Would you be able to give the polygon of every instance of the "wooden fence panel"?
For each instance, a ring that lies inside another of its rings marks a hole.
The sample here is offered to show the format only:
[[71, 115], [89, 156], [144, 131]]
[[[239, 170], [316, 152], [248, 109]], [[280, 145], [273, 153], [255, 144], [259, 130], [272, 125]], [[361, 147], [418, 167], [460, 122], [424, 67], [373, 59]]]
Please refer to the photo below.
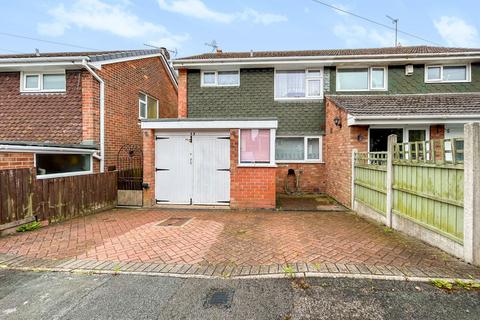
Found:
[[420, 224], [427, 228], [444, 235], [458, 242], [463, 241], [463, 186], [464, 174], [462, 166], [444, 165], [433, 165], [422, 163], [410, 163], [403, 161], [394, 164], [393, 169], [394, 174], [393, 195], [393, 213], [403, 216]]
[[36, 179], [31, 169], [0, 170], [0, 225], [24, 219], [35, 215], [38, 220], [59, 221], [91, 213], [106, 208], [115, 206], [117, 199], [117, 177], [116, 172], [112, 172], [50, 179]]
[[386, 213], [386, 153], [356, 153], [354, 160], [354, 199], [370, 207], [383, 215], [387, 214]]

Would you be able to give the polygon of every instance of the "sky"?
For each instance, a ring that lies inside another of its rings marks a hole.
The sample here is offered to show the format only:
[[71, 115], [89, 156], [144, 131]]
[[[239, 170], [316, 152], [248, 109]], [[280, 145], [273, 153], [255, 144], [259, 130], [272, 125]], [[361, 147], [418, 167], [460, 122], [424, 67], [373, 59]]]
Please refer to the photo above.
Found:
[[[30, 53], [38, 49], [42, 52], [137, 49], [148, 48], [145, 44], [165, 47], [172, 51], [173, 58], [213, 51], [207, 44], [215, 40], [223, 51], [299, 50], [314, 49], [383, 47], [394, 45], [394, 31], [321, 5], [313, 0], [112, 0], [14, 0], [0, 0], [1, 15], [0, 26], [0, 54], [19, 53]], [[476, 0], [321, 0], [329, 4], [390, 26], [394, 26], [386, 15], [399, 19], [398, 29], [431, 41], [425, 41], [400, 33], [399, 38], [400, 45], [435, 45], [465, 47], [480, 47], [480, 23], [478, 17], [480, 1]], [[41, 39], [47, 42], [11, 36], [11, 34], [29, 38]]]

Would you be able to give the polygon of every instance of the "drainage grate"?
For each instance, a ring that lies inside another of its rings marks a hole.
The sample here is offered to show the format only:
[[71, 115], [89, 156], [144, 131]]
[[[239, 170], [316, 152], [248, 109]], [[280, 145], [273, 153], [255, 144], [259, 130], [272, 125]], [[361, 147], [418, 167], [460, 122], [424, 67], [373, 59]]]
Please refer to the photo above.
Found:
[[230, 288], [225, 288], [221, 289], [217, 288], [212, 288], [208, 293], [205, 300], [204, 305], [205, 308], [213, 307], [220, 308], [230, 308], [233, 298], [234, 293], [234, 289]]
[[187, 217], [171, 217], [157, 224], [157, 226], [176, 226], [174, 227], [182, 226], [192, 219], [193, 218]]

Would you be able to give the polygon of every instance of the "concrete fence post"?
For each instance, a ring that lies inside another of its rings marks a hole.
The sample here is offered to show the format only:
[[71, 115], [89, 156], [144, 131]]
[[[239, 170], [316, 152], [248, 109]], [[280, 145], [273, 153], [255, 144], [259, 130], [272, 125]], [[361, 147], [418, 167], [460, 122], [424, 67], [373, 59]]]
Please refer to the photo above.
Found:
[[393, 167], [394, 147], [397, 142], [397, 136], [393, 134], [388, 136], [387, 151], [387, 161], [386, 166], [387, 170], [386, 177], [386, 225], [391, 228], [392, 226], [392, 219], [393, 197]]
[[355, 211], [355, 209], [356, 209], [354, 205], [355, 203], [355, 154], [357, 153], [357, 149], [352, 149], [351, 160], [351, 209]]
[[480, 265], [480, 123], [469, 123], [464, 126], [464, 260], [475, 265]]

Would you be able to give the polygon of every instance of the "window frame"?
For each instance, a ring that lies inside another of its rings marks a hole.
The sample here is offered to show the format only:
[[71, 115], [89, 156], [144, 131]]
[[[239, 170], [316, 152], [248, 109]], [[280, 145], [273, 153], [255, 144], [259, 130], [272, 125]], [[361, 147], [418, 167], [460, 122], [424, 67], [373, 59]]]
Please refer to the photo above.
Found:
[[[324, 163], [323, 160], [323, 137], [322, 135], [316, 136], [312, 135], [306, 136], [285, 136], [281, 135], [283, 136], [277, 136], [275, 140], [275, 144], [277, 138], [303, 138], [304, 150], [304, 159], [302, 160], [279, 160], [275, 159], [276, 164], [277, 163]], [[318, 139], [319, 143], [319, 159], [308, 159], [308, 140], [310, 139]]]
[[[324, 67], [322, 66], [320, 67], [303, 68], [284, 69], [274, 68], [274, 80], [273, 84], [274, 88], [274, 101], [281, 101], [304, 100], [320, 100], [324, 98]], [[305, 97], [277, 97], [276, 83], [277, 79], [277, 71], [300, 71], [304, 69], [305, 75]], [[309, 84], [309, 80], [320, 80], [320, 96], [309, 96], [308, 94]], [[309, 71], [316, 71], [317, 69], [320, 73], [320, 76], [313, 77], [309, 77], [308, 74]]]
[[93, 174], [93, 154], [91, 153], [73, 152], [37, 152], [35, 153], [34, 154], [34, 165], [35, 171], [36, 173], [37, 165], [37, 154], [47, 154], [51, 155], [54, 154], [58, 154], [62, 155], [65, 154], [69, 154], [88, 155], [90, 160], [90, 162], [89, 160], [90, 166], [89, 170], [85, 171], [76, 171], [65, 173], [61, 173], [45, 174], [41, 175], [35, 174], [36, 178], [37, 179], [41, 180], [42, 179], [57, 178], [62, 177], [77, 176], [84, 175]]
[[[338, 92], [356, 92], [379, 91], [388, 91], [388, 66], [380, 66], [376, 65], [374, 66], [354, 66], [336, 67], [336, 71], [335, 78], [336, 78], [335, 89]], [[338, 71], [346, 69], [367, 69], [367, 75], [368, 89], [350, 89], [346, 90], [342, 89], [339, 89], [339, 82]], [[372, 69], [384, 69], [384, 88], [372, 88]]]
[[[424, 79], [425, 83], [460, 83], [471, 82], [471, 64], [469, 63], [462, 63], [460, 64], [437, 64], [429, 65], [425, 64], [424, 69]], [[443, 71], [444, 67], [465, 67], [466, 69], [466, 79], [464, 80], [443, 80]], [[429, 68], [433, 68], [435, 67], [440, 68], [440, 78], [438, 79], [429, 79], [428, 76], [428, 70]]]
[[[20, 92], [31, 93], [62, 93], [66, 92], [67, 83], [66, 74], [66, 70], [54, 70], [56, 71], [34, 72], [29, 72], [22, 71], [20, 77]], [[43, 75], [63, 75], [65, 79], [65, 85], [64, 89], [43, 89]], [[26, 82], [27, 76], [38, 76], [37, 88], [26, 88]]]
[[[156, 102], [156, 119], [159, 119], [159, 100], [152, 96], [142, 91], [139, 91], [138, 104], [138, 114], [139, 120], [149, 119], [148, 118], [148, 98], [154, 99]], [[141, 102], [143, 102], [145, 103], [146, 107], [146, 113], [145, 117], [141, 117], [141, 111], [140, 113], [141, 107]], [[141, 100], [140, 98], [140, 94], [146, 95], [145, 96], [146, 100], [144, 101]]]
[[[275, 156], [275, 147], [276, 133], [276, 129], [266, 128], [246, 128], [244, 129], [238, 129], [237, 134], [238, 132], [238, 145], [237, 156], [238, 158], [237, 163], [237, 167], [276, 167]], [[270, 144], [269, 162], [261, 162], [256, 163], [252, 162], [241, 162], [241, 130], [269, 130]]]
[[[239, 87], [240, 85], [240, 70], [238, 69], [234, 69], [230, 70], [202, 70], [201, 73], [201, 87]], [[218, 84], [218, 72], [236, 72], [238, 76], [238, 83], [236, 84]], [[214, 83], [210, 84], [208, 83], [204, 83], [204, 74], [207, 73], [214, 73], [214, 77], [215, 79]]]
[[368, 152], [371, 152], [370, 145], [370, 144], [371, 129], [402, 129], [402, 137], [403, 143], [409, 143], [408, 139], [409, 135], [408, 136], [408, 131], [413, 130], [425, 130], [426, 134], [425, 139], [426, 137], [426, 141], [430, 140], [430, 129], [431, 125], [430, 124], [420, 125], [405, 125], [399, 124], [401, 125], [370, 125], [368, 129], [367, 148]]

